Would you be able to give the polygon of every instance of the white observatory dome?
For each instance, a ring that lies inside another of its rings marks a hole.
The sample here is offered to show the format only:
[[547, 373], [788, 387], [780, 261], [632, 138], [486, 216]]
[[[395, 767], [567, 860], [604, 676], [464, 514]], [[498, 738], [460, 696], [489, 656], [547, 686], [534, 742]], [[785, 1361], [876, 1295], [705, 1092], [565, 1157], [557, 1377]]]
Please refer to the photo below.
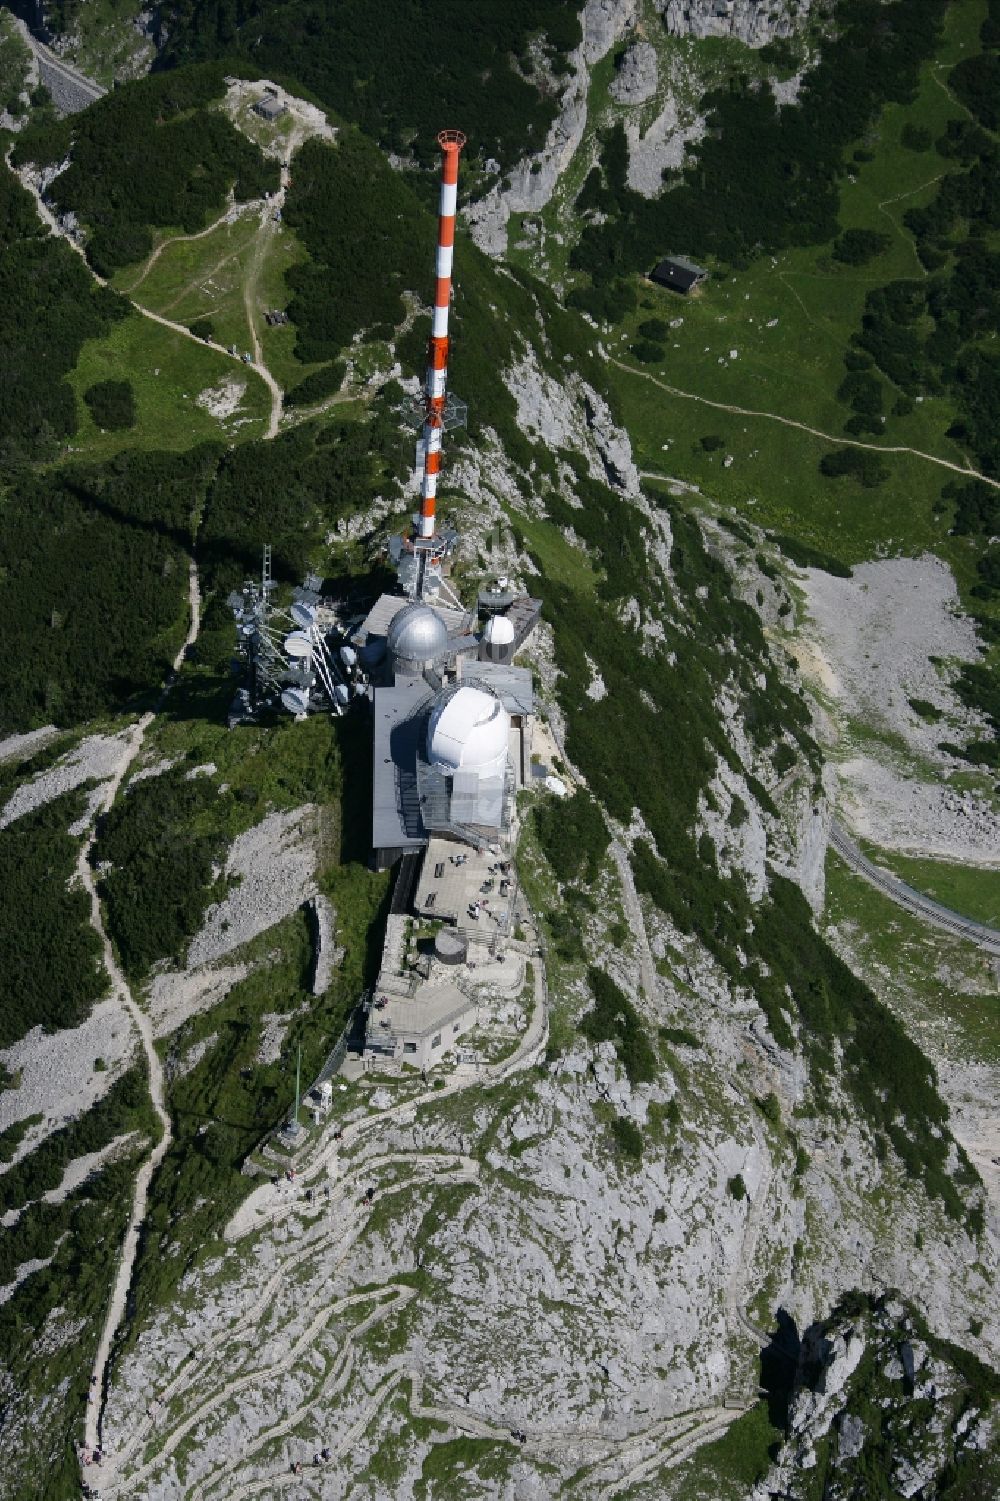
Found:
[[507, 646], [513, 643], [515, 635], [514, 627], [508, 616], [497, 614], [490, 617], [486, 623], [484, 631], [484, 640], [488, 645], [497, 646]]
[[427, 736], [427, 752], [429, 761], [447, 771], [467, 771], [491, 774], [505, 763], [508, 749], [509, 717], [500, 700], [491, 693], [469, 686], [462, 686], [456, 691], [449, 691], [437, 700], [430, 714]]
[[436, 662], [447, 653], [448, 631], [443, 619], [425, 604], [413, 601], [398, 612], [390, 624], [387, 640], [388, 651], [395, 660], [422, 664]]

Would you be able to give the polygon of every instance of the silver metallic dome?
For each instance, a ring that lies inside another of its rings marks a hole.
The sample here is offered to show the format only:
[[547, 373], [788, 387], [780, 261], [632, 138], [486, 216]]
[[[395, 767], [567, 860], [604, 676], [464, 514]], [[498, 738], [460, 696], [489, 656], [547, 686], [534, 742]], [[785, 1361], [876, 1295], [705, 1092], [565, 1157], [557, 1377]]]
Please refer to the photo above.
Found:
[[418, 602], [412, 602], [398, 612], [390, 625], [387, 640], [388, 650], [395, 660], [422, 664], [436, 662], [447, 653], [448, 631], [443, 619], [426, 605]]

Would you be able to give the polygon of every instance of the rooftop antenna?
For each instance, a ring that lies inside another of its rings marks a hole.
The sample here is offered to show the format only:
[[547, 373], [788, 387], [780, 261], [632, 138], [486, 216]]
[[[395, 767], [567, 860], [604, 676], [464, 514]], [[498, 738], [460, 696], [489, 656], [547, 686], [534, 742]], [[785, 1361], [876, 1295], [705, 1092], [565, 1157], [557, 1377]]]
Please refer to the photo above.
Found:
[[233, 591], [228, 600], [236, 620], [239, 657], [248, 666], [250, 689], [242, 689], [230, 712], [230, 726], [248, 716], [263, 704], [279, 704], [296, 718], [324, 708], [339, 716], [355, 696], [363, 691], [367, 682], [352, 650], [347, 660], [343, 646], [338, 656], [335, 647], [339, 628], [330, 610], [322, 604], [320, 579], [312, 575], [294, 592], [293, 603], [287, 608], [278, 605], [274, 598], [277, 588], [272, 571], [272, 545], [264, 543], [259, 582], [252, 576], [245, 581], [242, 592]]
[[466, 420], [464, 404], [450, 399], [447, 390], [449, 342], [449, 323], [460, 151], [466, 143], [466, 136], [459, 130], [443, 130], [437, 137], [442, 155], [438, 237], [436, 257], [436, 283], [432, 327], [428, 344], [427, 365], [424, 385], [421, 447], [423, 462], [419, 513], [414, 519], [414, 533], [411, 545], [418, 565], [415, 594], [423, 596], [428, 563], [439, 587], [437, 565], [443, 552], [442, 541], [437, 535], [436, 512], [437, 479], [441, 468], [442, 433]]
[[301, 1053], [301, 1042], [297, 1050], [297, 1057], [294, 1114], [290, 1123], [290, 1135], [297, 1136], [300, 1128], [299, 1116], [300, 1106]]

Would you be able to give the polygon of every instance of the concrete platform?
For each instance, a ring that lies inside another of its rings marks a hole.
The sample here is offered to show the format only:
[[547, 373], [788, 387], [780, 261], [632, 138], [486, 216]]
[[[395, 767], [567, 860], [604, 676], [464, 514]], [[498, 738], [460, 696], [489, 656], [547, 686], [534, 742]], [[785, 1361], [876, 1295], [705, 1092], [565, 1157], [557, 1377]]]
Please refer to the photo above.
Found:
[[[511, 905], [514, 889], [513, 875], [507, 876], [511, 883], [506, 899], [499, 896], [501, 872], [491, 870], [502, 858], [438, 837], [433, 837], [426, 848], [414, 903], [416, 912], [427, 917], [453, 921], [476, 943], [489, 943], [499, 928], [502, 937], [508, 936], [513, 920]], [[469, 916], [468, 908], [473, 901], [482, 904], [478, 920]], [[493, 880], [494, 886], [490, 893], [483, 895], [480, 888], [487, 880]], [[506, 927], [496, 921], [506, 913]]]

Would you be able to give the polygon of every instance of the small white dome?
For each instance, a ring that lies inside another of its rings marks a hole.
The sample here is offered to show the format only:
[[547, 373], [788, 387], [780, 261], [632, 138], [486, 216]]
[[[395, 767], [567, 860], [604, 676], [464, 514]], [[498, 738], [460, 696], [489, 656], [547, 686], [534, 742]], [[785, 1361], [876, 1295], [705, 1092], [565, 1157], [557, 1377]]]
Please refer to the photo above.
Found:
[[507, 616], [500, 614], [490, 616], [486, 624], [484, 632], [484, 640], [488, 645], [503, 646], [510, 645], [514, 640], [515, 633], [513, 624]]
[[424, 603], [412, 602], [399, 611], [390, 624], [387, 640], [388, 649], [392, 656], [401, 660], [423, 663], [435, 662], [447, 652], [448, 632], [444, 620]]
[[438, 699], [430, 714], [427, 737], [427, 752], [430, 761], [446, 770], [491, 771], [498, 762], [502, 764], [507, 758], [509, 718], [500, 700], [490, 693], [470, 686], [463, 686]]

